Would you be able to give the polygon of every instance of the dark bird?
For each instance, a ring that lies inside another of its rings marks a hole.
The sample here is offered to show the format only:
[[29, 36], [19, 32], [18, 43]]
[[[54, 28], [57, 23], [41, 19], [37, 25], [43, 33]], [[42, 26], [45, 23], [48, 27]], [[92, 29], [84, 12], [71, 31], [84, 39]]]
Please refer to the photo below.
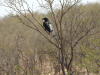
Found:
[[44, 20], [43, 24], [45, 31], [47, 31], [52, 34], [53, 37], [57, 38], [54, 31], [53, 26], [49, 21], [49, 20], [50, 19], [46, 18], [41, 19]]

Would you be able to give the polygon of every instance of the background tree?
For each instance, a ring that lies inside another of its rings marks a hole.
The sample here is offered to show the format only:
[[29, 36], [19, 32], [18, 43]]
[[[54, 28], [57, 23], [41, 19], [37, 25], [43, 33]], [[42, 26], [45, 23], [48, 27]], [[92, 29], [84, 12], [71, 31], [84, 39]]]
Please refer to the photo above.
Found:
[[[50, 16], [52, 22], [56, 31], [57, 36], [58, 38], [57, 40], [53, 38], [49, 35], [44, 35], [47, 33], [44, 30], [43, 26], [41, 22], [41, 20], [37, 20], [37, 17], [34, 16], [37, 14], [34, 14], [33, 10], [28, 4], [25, 0], [7, 0], [3, 3], [1, 0], [1, 5], [5, 6], [10, 8], [16, 12], [16, 15], [10, 13], [10, 15], [18, 19], [21, 23], [21, 25], [25, 25], [25, 26], [30, 28], [40, 33], [44, 38], [48, 40], [47, 44], [49, 41], [53, 46], [54, 49], [56, 49], [53, 53], [51, 50], [52, 55], [51, 53], [51, 57], [54, 52], [57, 54], [54, 56], [58, 56], [59, 55], [59, 60], [56, 60], [56, 63], [57, 61], [59, 66], [61, 64], [62, 69], [63, 73], [63, 75], [65, 75], [65, 66], [69, 74], [72, 74], [73, 72], [72, 68], [74, 63], [73, 61], [75, 61], [77, 54], [80, 50], [80, 46], [79, 42], [81, 42], [85, 39], [88, 39], [84, 37], [88, 36], [89, 37], [94, 34], [98, 32], [99, 24], [99, 12], [100, 10], [97, 5], [97, 9], [92, 9], [91, 5], [88, 12], [87, 8], [88, 10], [88, 6], [80, 5], [77, 4], [81, 1], [77, 0], [72, 1], [70, 0], [59, 0], [60, 9], [56, 10], [55, 11], [54, 6], [55, 0], [45, 0], [45, 3], [47, 4], [40, 3], [38, 0], [38, 2], [40, 5], [40, 7], [44, 8], [49, 10], [49, 15], [46, 16]], [[17, 69], [20, 70], [19, 68], [23, 69], [24, 73], [27, 75], [28, 73], [28, 68], [31, 68], [33, 71], [32, 67], [29, 66], [29, 60], [30, 62], [31, 63], [33, 62], [28, 59], [28, 57], [24, 56], [22, 51], [21, 47], [18, 47], [21, 45], [18, 45], [18, 41], [19, 35], [17, 39], [16, 37], [16, 45], [20, 54], [21, 54], [22, 60], [26, 62], [23, 63], [26, 65], [24, 68], [19, 66], [17, 66]], [[35, 53], [34, 55], [34, 64], [31, 65], [35, 65], [36, 60], [35, 56], [37, 55]], [[41, 61], [41, 66], [43, 62], [41, 58], [42, 57], [42, 53], [39, 58]], [[23, 6], [26, 5], [27, 7], [27, 9]], [[59, 53], [58, 55], [57, 51], [56, 50], [59, 50]], [[47, 47], [51, 45], [49, 43], [49, 45]], [[26, 14], [29, 13], [30, 15]], [[40, 37], [40, 34], [39, 36], [36, 37]], [[33, 51], [35, 52], [35, 50]], [[19, 73], [21, 73], [20, 71]], [[49, 48], [48, 49], [49, 51]], [[45, 50], [44, 51], [45, 53]]]

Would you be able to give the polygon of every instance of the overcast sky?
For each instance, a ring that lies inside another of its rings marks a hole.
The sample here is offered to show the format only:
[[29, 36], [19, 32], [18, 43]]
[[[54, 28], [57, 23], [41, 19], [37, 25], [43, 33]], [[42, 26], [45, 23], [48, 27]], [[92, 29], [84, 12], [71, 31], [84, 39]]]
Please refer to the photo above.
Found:
[[[8, 12], [6, 10], [10, 11], [9, 10], [9, 8], [6, 8], [2, 6], [0, 6], [0, 17], [2, 17], [8, 14]], [[37, 0], [35, 0], [34, 1], [34, 11], [39, 11], [39, 13], [41, 9], [41, 11], [43, 10], [38, 7], [39, 6], [37, 2], [36, 3]], [[100, 4], [100, 0], [82, 0], [82, 3], [86, 3], [84, 4], [89, 3], [99, 2]], [[33, 0], [25, 0], [27, 1], [30, 6], [31, 4], [32, 6]], [[40, 1], [42, 0], [38, 0], [39, 1]]]

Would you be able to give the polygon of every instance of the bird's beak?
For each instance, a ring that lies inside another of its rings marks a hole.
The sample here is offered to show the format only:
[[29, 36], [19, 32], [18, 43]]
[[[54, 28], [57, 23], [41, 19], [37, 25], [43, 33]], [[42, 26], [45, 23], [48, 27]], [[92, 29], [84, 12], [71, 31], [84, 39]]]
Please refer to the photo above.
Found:
[[41, 19], [44, 20], [44, 19], [45, 18]]

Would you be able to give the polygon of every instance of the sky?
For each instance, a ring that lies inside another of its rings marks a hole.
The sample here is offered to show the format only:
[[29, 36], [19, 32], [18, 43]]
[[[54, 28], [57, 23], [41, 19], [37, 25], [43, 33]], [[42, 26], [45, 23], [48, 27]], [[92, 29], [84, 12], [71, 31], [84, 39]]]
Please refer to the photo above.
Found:
[[[35, 0], [34, 1], [33, 3], [33, 0], [25, 0], [28, 2], [29, 5], [35, 4], [33, 6], [33, 10], [36, 11], [42, 12], [44, 11], [40, 8], [38, 3], [37, 0]], [[10, 9], [6, 7], [0, 6], [0, 17], [3, 17], [9, 14], [8, 13], [7, 11], [11, 10]], [[100, 4], [100, 0], [82, 0], [83, 5], [84, 4], [88, 3], [92, 3], [99, 2]], [[38, 0], [38, 1], [42, 2], [41, 1], [41, 0]], [[1, 1], [2, 1], [3, 0], [1, 0]]]

